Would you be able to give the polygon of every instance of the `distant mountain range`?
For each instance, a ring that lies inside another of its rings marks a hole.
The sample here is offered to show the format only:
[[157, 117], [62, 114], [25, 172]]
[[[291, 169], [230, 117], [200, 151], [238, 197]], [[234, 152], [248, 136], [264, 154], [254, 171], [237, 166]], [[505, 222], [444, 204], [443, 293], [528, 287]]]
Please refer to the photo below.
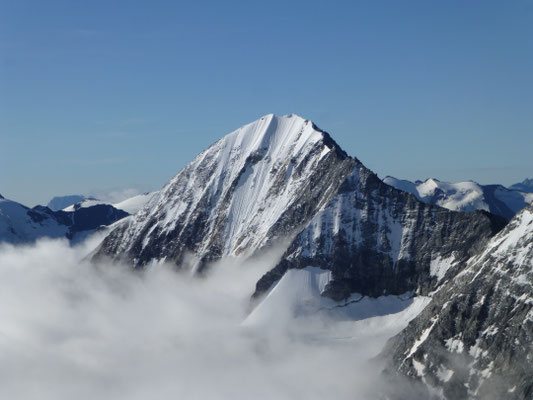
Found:
[[525, 180], [519, 183], [514, 184], [509, 187], [510, 189], [522, 191], [522, 192], [533, 193], [533, 179], [525, 179]]
[[53, 211], [58, 211], [64, 209], [64, 208], [74, 204], [88, 199], [88, 197], [81, 195], [67, 195], [65, 196], [57, 196], [51, 199], [48, 204], [47, 207]]
[[64, 237], [76, 243], [103, 226], [108, 226], [138, 211], [155, 193], [146, 193], [125, 200], [115, 204], [106, 203], [95, 199], [77, 195], [71, 196], [56, 197], [49, 203], [55, 208], [59, 207], [81, 198], [81, 201], [58, 210], [53, 210], [49, 207], [39, 206], [30, 208], [0, 196], [0, 243], [4, 242], [20, 244], [33, 242], [43, 237], [56, 238]]
[[438, 205], [456, 211], [465, 211], [484, 210], [503, 217], [510, 220], [514, 215], [533, 201], [533, 194], [526, 191], [519, 191], [515, 187], [527, 187], [527, 179], [521, 184], [514, 185], [508, 189], [501, 185], [481, 185], [472, 181], [453, 183], [444, 182], [434, 179], [413, 182], [405, 180], [400, 180], [387, 175], [383, 180], [386, 184], [415, 195], [418, 199], [426, 203]]

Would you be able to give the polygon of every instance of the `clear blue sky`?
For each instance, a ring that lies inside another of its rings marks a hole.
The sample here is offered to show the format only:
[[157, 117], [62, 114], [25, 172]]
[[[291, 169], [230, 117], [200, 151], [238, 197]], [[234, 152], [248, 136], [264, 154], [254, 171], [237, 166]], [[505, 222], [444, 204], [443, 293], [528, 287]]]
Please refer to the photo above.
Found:
[[267, 113], [295, 113], [312, 120], [329, 132], [348, 153], [355, 156], [382, 177], [389, 175], [413, 180], [431, 177], [452, 181], [472, 179], [484, 183], [510, 184], [533, 175], [533, 4], [532, 0], [503, 1], [261, 1], [81, 1], [0, 0], [0, 194], [29, 205], [47, 202], [51, 196], [135, 187], [145, 190], [160, 188], [198, 153], [225, 134]]

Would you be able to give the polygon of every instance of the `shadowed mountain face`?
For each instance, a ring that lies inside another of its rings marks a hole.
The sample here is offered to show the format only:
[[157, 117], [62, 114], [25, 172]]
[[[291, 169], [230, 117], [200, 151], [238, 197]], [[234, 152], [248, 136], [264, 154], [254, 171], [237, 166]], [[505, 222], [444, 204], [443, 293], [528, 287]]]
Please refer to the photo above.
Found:
[[524, 192], [533, 193], [533, 179], [525, 179], [525, 180], [519, 183], [514, 184], [509, 187], [509, 189], [522, 191]]
[[410, 323], [405, 330], [389, 342], [384, 354], [391, 366], [388, 372], [393, 375], [398, 373], [423, 382], [428, 387], [428, 393], [440, 393], [444, 399], [529, 399], [533, 398], [533, 226], [533, 205], [524, 209], [507, 225], [505, 229], [492, 239], [483, 250], [464, 265], [462, 271], [442, 286], [422, 313]]
[[331, 138], [309, 121], [293, 115], [282, 117], [268, 115], [227, 135], [199, 155], [175, 177], [132, 218], [111, 232], [94, 256], [125, 260], [137, 267], [164, 260], [199, 271], [209, 262], [231, 256], [251, 256], [283, 240], [288, 249], [281, 262], [258, 282], [255, 296], [259, 297], [281, 278], [287, 269], [314, 266], [331, 270], [331, 281], [325, 286], [323, 294], [334, 299], [344, 299], [354, 292], [374, 296], [384, 293], [397, 294], [412, 290], [426, 293], [431, 290], [462, 261], [481, 249], [491, 236], [503, 227], [504, 220], [483, 212], [459, 213], [420, 202], [413, 196], [386, 185], [356, 159], [347, 156]]

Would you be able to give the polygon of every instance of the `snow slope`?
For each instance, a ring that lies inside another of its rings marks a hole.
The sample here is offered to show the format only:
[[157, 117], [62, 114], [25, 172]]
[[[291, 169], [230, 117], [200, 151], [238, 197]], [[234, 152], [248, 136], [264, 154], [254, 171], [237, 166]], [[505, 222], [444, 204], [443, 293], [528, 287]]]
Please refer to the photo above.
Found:
[[154, 192], [150, 192], [137, 195], [119, 202], [111, 204], [116, 208], [125, 211], [130, 214], [135, 214], [145, 206], [152, 198], [159, 193], [155, 190]]
[[64, 211], [53, 211], [47, 207], [37, 206], [31, 209], [23, 205], [0, 196], [0, 242], [6, 242], [16, 244], [30, 243], [44, 237], [53, 238], [68, 238], [72, 244], [78, 243], [102, 227], [113, 223], [129, 215], [124, 211], [107, 204], [97, 204], [86, 207], [80, 207], [68, 212]]
[[116, 203], [111, 203], [103, 201], [96, 199], [85, 199], [81, 201], [64, 208], [63, 211], [72, 212], [81, 208], [88, 208], [96, 205], [100, 205], [104, 204], [111, 205], [116, 208], [124, 211], [130, 214], [134, 214], [144, 207], [158, 192], [156, 191], [140, 194], [126, 199]]
[[57, 196], [51, 199], [47, 206], [49, 208], [53, 211], [58, 211], [76, 203], [83, 201], [87, 199], [84, 195], [67, 195], [65, 196]]
[[[44, 210], [28, 208], [19, 203], [4, 198], [0, 196], [0, 241], [3, 241], [15, 244], [34, 241], [39, 238], [44, 236], [53, 238], [64, 237], [68, 231], [68, 227], [58, 221], [50, 210], [43, 208]], [[49, 210], [48, 214], [45, 210]]]
[[88, 208], [97, 205], [110, 204], [110, 203], [96, 199], [92, 198], [90, 199], [85, 199], [79, 202], [74, 203], [62, 209], [62, 211], [68, 212], [72, 212], [78, 209], [83, 208]]
[[453, 183], [443, 182], [436, 179], [428, 179], [423, 182], [421, 181], [413, 182], [401, 180], [388, 176], [383, 179], [386, 184], [415, 195], [420, 200], [430, 204], [435, 204], [448, 209], [456, 211], [464, 211], [468, 212], [476, 210], [484, 210], [504, 217], [509, 220], [518, 212], [533, 201], [533, 193], [529, 193], [508, 189], [500, 185], [481, 185], [472, 181]]
[[317, 330], [307, 333], [324, 338], [325, 334], [333, 338], [357, 342], [365, 338], [373, 337], [372, 341], [365, 340], [367, 347], [364, 353], [368, 358], [373, 357], [382, 349], [387, 339], [398, 333], [407, 326], [408, 322], [417, 316], [428, 303], [430, 298], [421, 296], [413, 296], [413, 292], [398, 296], [382, 296], [375, 298], [354, 294], [343, 302], [337, 302], [321, 295], [331, 278], [331, 271], [313, 267], [306, 268], [289, 270], [261, 301], [248, 316], [244, 322], [244, 326], [257, 328], [273, 326], [282, 326], [295, 318], [311, 318], [317, 320]]

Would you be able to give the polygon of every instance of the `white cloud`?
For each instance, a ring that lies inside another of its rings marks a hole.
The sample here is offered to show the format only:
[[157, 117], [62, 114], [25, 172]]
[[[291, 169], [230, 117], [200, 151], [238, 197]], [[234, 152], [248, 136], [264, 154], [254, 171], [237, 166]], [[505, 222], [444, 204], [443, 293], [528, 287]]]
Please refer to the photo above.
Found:
[[88, 196], [93, 197], [105, 202], [116, 203], [132, 197], [144, 192], [138, 188], [131, 187], [133, 188], [128, 188], [105, 190], [93, 190]]
[[1, 246], [0, 254], [0, 398], [33, 399], [189, 399], [361, 399], [374, 377], [360, 351], [351, 341], [326, 339], [332, 322], [301, 319], [294, 322], [283, 320], [255, 329], [241, 325], [249, 305], [248, 300], [257, 279], [278, 257], [270, 255], [253, 263], [222, 262], [212, 268], [213, 273], [201, 280], [164, 266], [155, 267], [139, 274], [119, 265], [94, 265], [80, 261], [97, 239], [81, 247], [71, 248], [66, 241], [42, 241], [30, 247]]

